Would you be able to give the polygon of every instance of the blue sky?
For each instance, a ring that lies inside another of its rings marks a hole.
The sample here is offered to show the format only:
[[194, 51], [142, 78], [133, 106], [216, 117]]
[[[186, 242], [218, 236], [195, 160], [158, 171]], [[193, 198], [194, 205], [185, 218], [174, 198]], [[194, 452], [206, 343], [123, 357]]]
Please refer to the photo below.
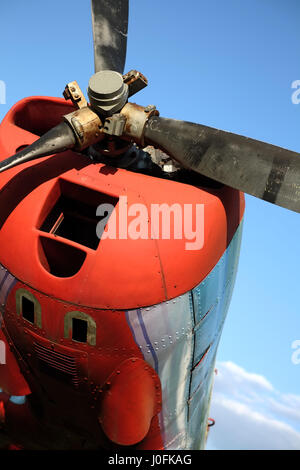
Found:
[[[126, 70], [137, 68], [149, 78], [149, 87], [134, 98], [140, 105], [156, 104], [162, 116], [197, 122], [262, 140], [300, 152], [299, 124], [300, 118], [300, 106], [292, 103], [292, 82], [300, 79], [300, 31], [299, 27], [300, 5], [299, 0], [209, 0], [188, 0], [184, 2], [177, 0], [132, 0]], [[236, 373], [242, 379], [249, 380], [247, 374], [263, 377], [280, 398], [300, 395], [300, 366], [292, 363], [292, 342], [300, 338], [300, 321], [298, 279], [300, 224], [299, 215], [248, 196], [238, 277], [219, 349], [218, 359], [224, 374]], [[6, 104], [0, 104], [0, 120], [17, 100], [30, 95], [60, 96], [66, 83], [76, 79], [84, 90], [93, 71], [92, 37], [89, 1], [75, 0], [71, 4], [63, 0], [19, 2], [2, 2], [0, 22], [0, 79], [6, 83]], [[218, 448], [227, 445], [220, 436], [214, 443], [212, 430], [209, 446]], [[252, 409], [267, 414], [267, 405], [252, 401]], [[225, 415], [216, 408], [221, 420], [218, 430], [223, 429]], [[300, 432], [300, 419], [290, 425]], [[228, 368], [228, 363], [236, 365], [242, 369]], [[246, 441], [243, 445], [250, 448], [254, 444]], [[285, 418], [281, 414], [278, 421], [283, 422]]]

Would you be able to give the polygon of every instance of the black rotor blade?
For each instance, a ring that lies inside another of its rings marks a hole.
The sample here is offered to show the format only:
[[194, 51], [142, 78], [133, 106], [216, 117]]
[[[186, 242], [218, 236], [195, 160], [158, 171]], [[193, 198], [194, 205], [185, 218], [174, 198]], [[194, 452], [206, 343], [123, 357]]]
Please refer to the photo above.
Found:
[[126, 58], [127, 40], [128, 22], [129, 0], [92, 0], [92, 18], [93, 28], [94, 50], [95, 72], [106, 70], [112, 70], [123, 74]]
[[0, 173], [8, 169], [28, 161], [54, 154], [73, 148], [76, 143], [76, 138], [70, 126], [67, 123], [63, 122], [50, 130], [35, 142], [16, 154], [0, 162]]
[[226, 185], [267, 201], [300, 213], [300, 155], [292, 151], [288, 150], [238, 135], [197, 124], [152, 116], [147, 122], [144, 136], [147, 143], [152, 144], [166, 152], [185, 167]]

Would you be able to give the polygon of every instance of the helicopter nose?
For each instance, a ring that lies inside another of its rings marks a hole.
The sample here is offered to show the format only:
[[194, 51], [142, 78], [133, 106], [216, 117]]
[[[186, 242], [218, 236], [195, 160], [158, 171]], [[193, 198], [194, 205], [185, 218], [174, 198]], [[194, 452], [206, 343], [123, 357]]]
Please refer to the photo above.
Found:
[[122, 362], [120, 366], [114, 371], [106, 381], [104, 397], [102, 403], [99, 418], [98, 418], [104, 432], [111, 441], [117, 444], [127, 446], [136, 444], [145, 438], [149, 431], [152, 419], [160, 412], [162, 400], [160, 380], [154, 369], [147, 364], [144, 360], [137, 358], [131, 358]]

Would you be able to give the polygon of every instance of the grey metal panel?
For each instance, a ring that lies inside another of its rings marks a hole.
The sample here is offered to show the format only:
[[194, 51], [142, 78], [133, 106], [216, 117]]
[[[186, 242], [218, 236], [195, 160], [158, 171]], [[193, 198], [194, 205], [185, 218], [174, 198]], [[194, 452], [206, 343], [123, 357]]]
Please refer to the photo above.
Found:
[[[189, 433], [191, 448], [196, 449], [203, 445], [203, 441], [206, 433], [207, 417], [204, 418], [204, 414], [208, 412], [208, 404], [210, 397], [210, 389], [213, 378], [213, 374], [216, 354], [231, 297], [236, 275], [239, 256], [242, 228], [242, 223], [238, 228], [229, 246], [220, 260], [212, 271], [203, 282], [192, 291], [194, 311], [194, 315], [197, 320], [194, 331], [195, 341], [193, 364], [193, 368], [191, 372], [191, 379], [189, 403]], [[199, 442], [199, 434], [201, 437]]]
[[[190, 292], [170, 301], [150, 307], [127, 311], [127, 320], [133, 335], [145, 359], [159, 374], [162, 386], [163, 407], [159, 417], [159, 421], [165, 449], [198, 449], [204, 445], [207, 425], [207, 417], [216, 353], [223, 325], [230, 300], [236, 272], [239, 253], [239, 247], [242, 229], [240, 225], [228, 248], [211, 273], [195, 288]], [[207, 353], [200, 363], [201, 358], [207, 349]]]
[[166, 449], [175, 449], [186, 448], [187, 434], [187, 424], [188, 402], [193, 353], [193, 327], [194, 327], [191, 296], [190, 292], [175, 299], [155, 306], [133, 310], [127, 312], [127, 319], [135, 339], [145, 359], [158, 373], [161, 381], [162, 389], [163, 407], [159, 417], [161, 431]]

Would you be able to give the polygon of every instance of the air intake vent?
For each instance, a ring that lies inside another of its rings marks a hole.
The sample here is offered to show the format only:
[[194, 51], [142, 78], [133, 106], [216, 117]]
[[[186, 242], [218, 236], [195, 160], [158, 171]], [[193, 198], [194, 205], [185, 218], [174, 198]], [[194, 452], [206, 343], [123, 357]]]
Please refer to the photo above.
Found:
[[40, 240], [39, 251], [40, 259], [44, 268], [54, 276], [64, 278], [73, 276], [81, 269], [86, 257], [86, 253], [79, 249], [56, 240], [48, 238], [40, 237], [39, 242]]
[[68, 182], [64, 180], [60, 180], [59, 187], [60, 195], [57, 201], [48, 214], [41, 226], [40, 230], [76, 243], [85, 247], [96, 250], [99, 244], [100, 240], [97, 235], [96, 228], [98, 223], [101, 219], [96, 214], [98, 206], [102, 204], [109, 204], [114, 207], [118, 202], [118, 198], [110, 196], [94, 190]]
[[75, 358], [57, 352], [43, 346], [37, 343], [34, 344], [36, 355], [40, 362], [41, 371], [55, 378], [63, 380], [73, 384], [73, 385], [78, 386], [79, 382]]

